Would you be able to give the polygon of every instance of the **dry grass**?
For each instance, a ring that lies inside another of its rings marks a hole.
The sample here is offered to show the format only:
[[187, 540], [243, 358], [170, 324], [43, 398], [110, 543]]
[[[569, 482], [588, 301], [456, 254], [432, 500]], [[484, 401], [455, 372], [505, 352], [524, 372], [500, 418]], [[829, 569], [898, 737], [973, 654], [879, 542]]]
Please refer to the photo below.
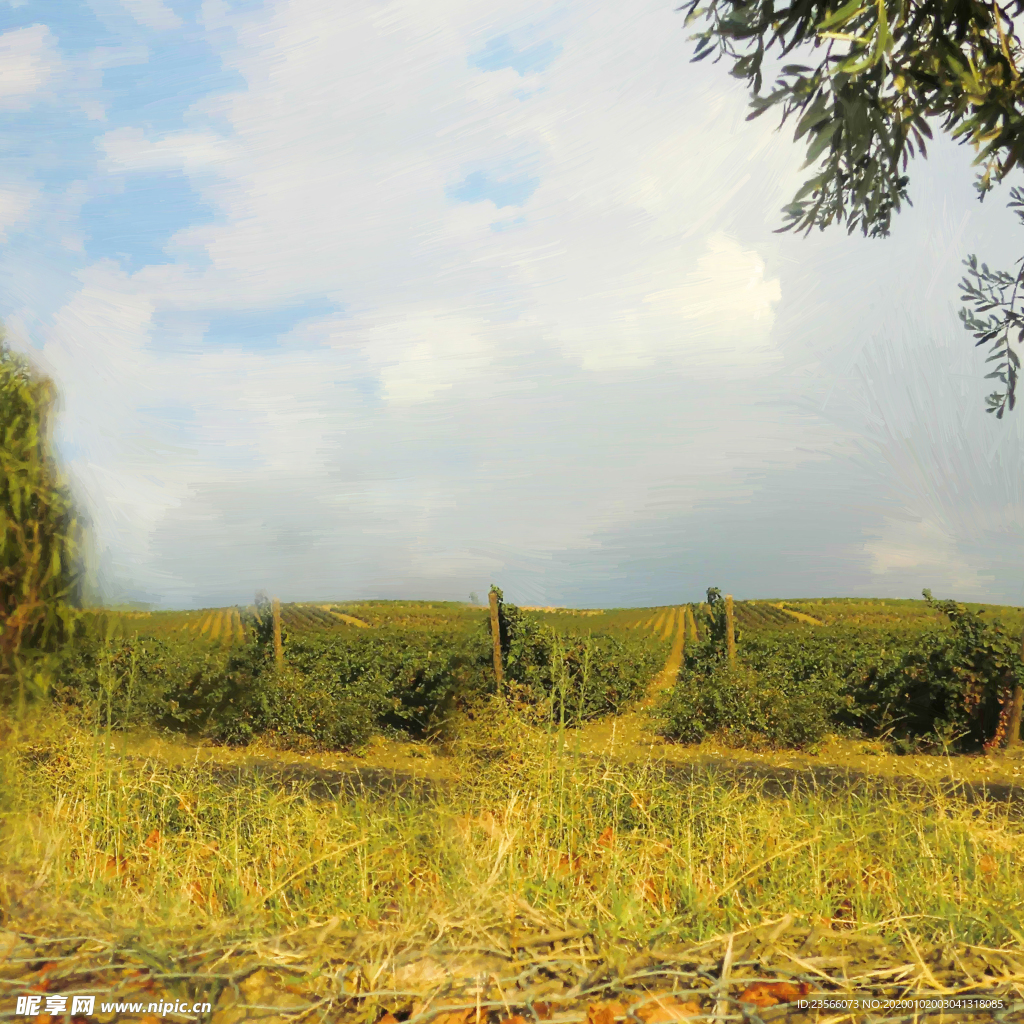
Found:
[[895, 791], [869, 797], [843, 792], [803, 792], [781, 799], [712, 774], [677, 784], [655, 763], [631, 767], [577, 760], [560, 732], [533, 731], [495, 706], [450, 740], [458, 782], [440, 791], [410, 794], [364, 791], [334, 800], [314, 800], [301, 787], [288, 791], [260, 776], [217, 777], [197, 763], [177, 766], [123, 756], [117, 737], [51, 713], [15, 727], [0, 754], [3, 840], [0, 869], [23, 876], [42, 902], [70, 905], [120, 926], [187, 936], [199, 927], [227, 935], [255, 935], [336, 917], [342, 927], [375, 930], [412, 943], [457, 935], [460, 942], [492, 943], [513, 925], [523, 906], [549, 927], [587, 927], [604, 943], [644, 946], [653, 934], [692, 941], [789, 913], [841, 927], [873, 925], [926, 943], [954, 939], [992, 946], [1024, 943], [1024, 824], [1008, 805], [967, 805], [940, 793], [910, 802]]

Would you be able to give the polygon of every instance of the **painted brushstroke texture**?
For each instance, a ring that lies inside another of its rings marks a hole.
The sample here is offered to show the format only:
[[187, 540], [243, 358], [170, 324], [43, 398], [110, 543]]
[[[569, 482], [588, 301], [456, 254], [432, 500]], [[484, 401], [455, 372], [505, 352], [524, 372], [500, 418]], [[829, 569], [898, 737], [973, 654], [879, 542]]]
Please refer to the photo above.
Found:
[[54, 374], [65, 395], [58, 441], [93, 523], [92, 581], [103, 598], [202, 606], [248, 600], [258, 586], [290, 599], [405, 596], [461, 598], [495, 580], [522, 603], [610, 605], [682, 601], [714, 582], [744, 596], [938, 593], [1020, 602], [1022, 590], [1021, 418], [998, 424], [983, 413], [983, 365], [955, 317], [960, 260], [968, 251], [1009, 266], [1023, 241], [997, 200], [974, 201], [968, 153], [941, 142], [911, 180], [914, 202], [886, 242], [849, 238], [840, 229], [806, 239], [772, 233], [801, 176], [802, 153], [767, 119], [746, 123], [746, 94], [718, 65], [689, 65], [690, 45], [673, 2], [597, 0], [399, 3], [376, 1], [23, 0], [0, 5], [0, 312], [12, 340]]

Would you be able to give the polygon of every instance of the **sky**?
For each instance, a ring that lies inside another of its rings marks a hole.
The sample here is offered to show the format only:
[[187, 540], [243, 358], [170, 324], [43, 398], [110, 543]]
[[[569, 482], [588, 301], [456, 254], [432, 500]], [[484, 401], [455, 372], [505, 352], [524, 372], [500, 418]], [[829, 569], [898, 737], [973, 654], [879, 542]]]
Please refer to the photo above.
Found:
[[957, 318], [962, 259], [969, 253], [1009, 270], [1024, 249], [1024, 233], [1004, 207], [1008, 184], [979, 204], [968, 151], [940, 139], [911, 169], [911, 199], [886, 239], [863, 239], [837, 227], [808, 237], [777, 233], [784, 206], [804, 179], [802, 151], [770, 115], [748, 122], [748, 95], [724, 64], [696, 63], [676, 0], [434, 0], [428, 5], [369, 0], [0, 0], [0, 314], [9, 342], [55, 379], [62, 395], [55, 440], [89, 526], [88, 573], [94, 600], [183, 608], [245, 603], [261, 588], [287, 601], [404, 598], [465, 600], [496, 582], [517, 603], [587, 607], [645, 606], [697, 599], [709, 585], [743, 598], [920, 594], [1024, 604], [1023, 411], [998, 422], [984, 411], [985, 363]]

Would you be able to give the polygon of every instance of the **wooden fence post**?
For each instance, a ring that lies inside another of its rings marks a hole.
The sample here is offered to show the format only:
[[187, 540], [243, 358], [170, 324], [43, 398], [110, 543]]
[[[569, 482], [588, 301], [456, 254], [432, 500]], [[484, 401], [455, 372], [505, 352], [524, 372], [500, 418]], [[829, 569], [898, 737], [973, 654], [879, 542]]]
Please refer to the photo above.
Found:
[[503, 687], [503, 672], [501, 648], [500, 625], [498, 609], [498, 595], [493, 589], [489, 595], [490, 616], [493, 650], [493, 664], [497, 687], [497, 691], [500, 697]]
[[279, 599], [275, 597], [272, 604], [273, 614], [273, 634], [275, 662], [278, 671], [283, 670], [284, 662], [281, 623], [281, 616]]
[[730, 666], [734, 666], [736, 659], [736, 649], [734, 623], [734, 618], [733, 599], [732, 595], [725, 595], [725, 602], [726, 624], [728, 659]]

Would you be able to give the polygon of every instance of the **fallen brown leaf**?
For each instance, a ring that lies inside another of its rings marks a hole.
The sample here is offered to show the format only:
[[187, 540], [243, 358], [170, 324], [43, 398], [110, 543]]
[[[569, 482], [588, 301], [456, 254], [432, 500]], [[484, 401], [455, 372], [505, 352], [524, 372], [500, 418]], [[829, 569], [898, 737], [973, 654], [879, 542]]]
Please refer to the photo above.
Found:
[[794, 1002], [807, 994], [811, 988], [810, 984], [806, 982], [801, 982], [795, 985], [788, 982], [760, 982], [749, 986], [737, 997], [741, 1003], [751, 1003], [760, 1009], [779, 1004]]
[[604, 1003], [590, 1004], [586, 1013], [585, 1024], [615, 1024], [615, 1017], [624, 1015], [628, 1008], [622, 1004], [614, 1001]]
[[653, 877], [649, 877], [644, 881], [643, 888], [643, 898], [655, 907], [667, 908], [670, 902], [670, 897], [663, 887], [663, 883], [660, 885]]
[[128, 869], [126, 860], [121, 857], [116, 857], [98, 851], [94, 856], [93, 863], [96, 877], [104, 881], [112, 881], [126, 874]]

